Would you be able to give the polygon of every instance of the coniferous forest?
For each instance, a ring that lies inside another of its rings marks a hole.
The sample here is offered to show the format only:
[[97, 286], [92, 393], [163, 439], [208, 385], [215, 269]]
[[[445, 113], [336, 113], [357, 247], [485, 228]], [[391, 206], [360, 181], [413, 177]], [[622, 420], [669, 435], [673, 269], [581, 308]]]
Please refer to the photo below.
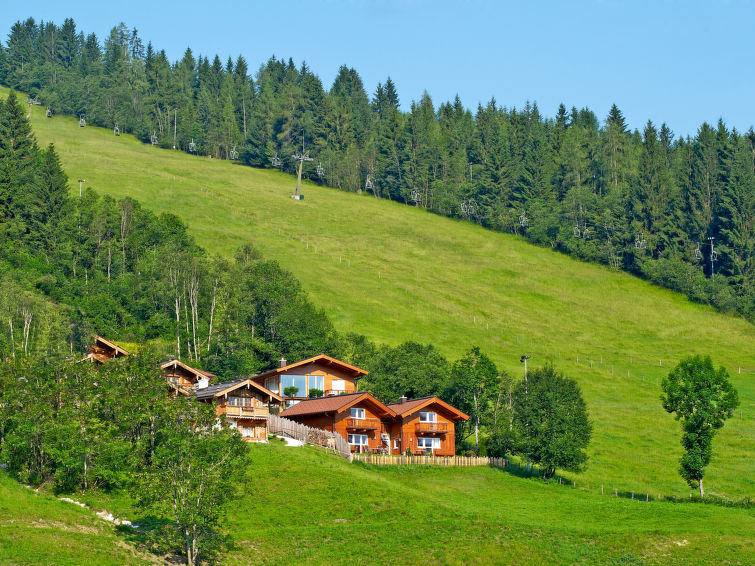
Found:
[[[739, 132], [723, 124], [701, 124], [694, 137], [677, 137], [666, 124], [647, 123], [641, 131], [630, 131], [619, 108], [613, 106], [604, 118], [588, 108], [558, 108], [550, 118], [533, 103], [518, 109], [491, 100], [471, 111], [458, 99], [437, 104], [428, 93], [402, 111], [396, 85], [388, 78], [368, 95], [357, 71], [343, 66], [328, 91], [307, 64], [272, 57], [253, 73], [242, 56], [222, 62], [219, 57], [197, 56], [188, 48], [180, 61], [170, 62], [165, 54], [121, 23], [104, 38], [82, 32], [70, 18], [61, 25], [29, 19], [12, 26], [5, 45], [0, 44], [0, 83], [35, 97], [52, 112], [82, 116], [88, 123], [134, 134], [148, 144], [154, 135], [159, 146], [239, 161], [255, 167], [278, 167], [293, 174], [297, 163], [290, 156], [303, 148], [315, 159], [305, 165], [304, 176], [316, 182], [424, 208], [435, 213], [476, 222], [491, 229], [515, 233], [578, 258], [634, 273], [727, 312], [737, 312], [752, 320], [755, 311], [755, 131]], [[128, 248], [102, 250], [104, 239], [95, 246], [97, 260], [124, 272], [129, 269]], [[102, 202], [102, 209], [109, 207], [114, 233], [119, 229], [120, 204]], [[83, 255], [76, 269], [85, 269]]]

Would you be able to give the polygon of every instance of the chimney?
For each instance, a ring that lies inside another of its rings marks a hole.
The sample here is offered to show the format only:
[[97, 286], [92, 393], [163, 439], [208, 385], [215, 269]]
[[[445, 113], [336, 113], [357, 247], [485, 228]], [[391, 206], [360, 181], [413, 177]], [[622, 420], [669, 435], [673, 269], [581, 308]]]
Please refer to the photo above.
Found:
[[209, 382], [208, 378], [204, 377], [206, 378], [201, 378], [197, 380], [196, 387], [196, 389], [203, 389], [209, 386]]
[[402, 404], [406, 402], [407, 401], [407, 397], [404, 395], [403, 395], [398, 399], [399, 404]]
[[285, 358], [283, 356], [280, 360], [280, 366], [278, 367], [282, 368], [286, 366], [287, 364], [287, 362]]

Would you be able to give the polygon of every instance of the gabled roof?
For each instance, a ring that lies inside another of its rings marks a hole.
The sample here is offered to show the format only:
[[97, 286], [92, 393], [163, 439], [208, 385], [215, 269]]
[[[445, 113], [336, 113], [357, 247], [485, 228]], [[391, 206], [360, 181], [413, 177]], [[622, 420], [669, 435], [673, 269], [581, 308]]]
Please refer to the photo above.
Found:
[[131, 355], [126, 350], [98, 335], [95, 338], [95, 346], [99, 344], [99, 345], [104, 346], [111, 349], [115, 351], [116, 357], [119, 355], [126, 356]]
[[346, 373], [351, 373], [355, 378], [367, 375], [367, 371], [324, 354], [322, 354], [295, 363], [289, 364], [285, 366], [272, 369], [253, 376], [255, 380], [283, 373], [286, 373], [298, 367], [317, 362], [324, 365], [336, 367]]
[[248, 385], [258, 390], [272, 399], [282, 403], [283, 398], [261, 385], [255, 382], [250, 378], [241, 378], [233, 380], [227, 381], [214, 384], [207, 387], [195, 390], [194, 393], [198, 400], [207, 400], [224, 395], [244, 386]]
[[217, 377], [211, 373], [204, 370], [194, 368], [189, 366], [181, 361], [177, 359], [173, 359], [168, 361], [161, 364], [161, 369], [166, 369], [169, 367], [174, 367], [172, 368], [180, 367], [200, 378], [204, 377], [208, 378]]
[[399, 416], [404, 416], [421, 410], [431, 405], [435, 404], [444, 409], [453, 415], [452, 420], [456, 421], [461, 420], [468, 420], [469, 416], [442, 400], [436, 396], [425, 397], [406, 401], [403, 403], [397, 403], [389, 404], [388, 407], [394, 411]]
[[330, 396], [303, 400], [283, 411], [280, 416], [284, 417], [305, 416], [326, 413], [336, 413], [343, 412], [360, 402], [367, 402], [374, 407], [378, 409], [379, 416], [391, 417], [395, 416], [395, 412], [382, 403], [368, 392], [359, 392], [347, 394]]

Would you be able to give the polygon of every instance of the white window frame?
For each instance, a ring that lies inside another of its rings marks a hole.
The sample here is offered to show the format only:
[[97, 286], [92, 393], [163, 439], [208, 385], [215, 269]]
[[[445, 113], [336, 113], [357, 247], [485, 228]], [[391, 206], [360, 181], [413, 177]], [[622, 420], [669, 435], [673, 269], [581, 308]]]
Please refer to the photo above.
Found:
[[[348, 434], [348, 444], [356, 446], [368, 446], [368, 436], [365, 434]], [[364, 439], [364, 443], [358, 442], [354, 442], [352, 441], [358, 438], [360, 440]]]
[[[346, 389], [346, 380], [342, 379], [333, 379], [331, 385], [331, 389], [334, 391], [345, 391]], [[336, 386], [338, 385], [342, 386], [340, 387]]]
[[350, 414], [351, 418], [356, 419], [362, 419], [362, 420], [366, 419], [366, 412], [364, 408], [356, 407], [352, 407], [350, 410]]
[[[434, 450], [440, 449], [441, 445], [440, 438], [436, 437], [417, 437], [417, 444], [418, 448], [426, 449], [431, 448]], [[428, 447], [427, 442], [430, 441], [430, 445]]]
[[423, 423], [427, 422], [436, 423], [437, 421], [437, 413], [431, 412], [421, 411], [419, 414], [419, 421]]

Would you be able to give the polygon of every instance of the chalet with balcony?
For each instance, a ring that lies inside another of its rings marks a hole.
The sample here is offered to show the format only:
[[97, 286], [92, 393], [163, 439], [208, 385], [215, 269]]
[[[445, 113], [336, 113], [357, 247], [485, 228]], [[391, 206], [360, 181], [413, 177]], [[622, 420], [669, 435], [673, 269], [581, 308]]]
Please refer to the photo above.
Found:
[[407, 448], [414, 454], [421, 453], [431, 454], [437, 456], [455, 456], [455, 423], [470, 418], [465, 414], [436, 396], [431, 396], [418, 399], [408, 400], [403, 396], [397, 403], [386, 406], [396, 415], [386, 430], [390, 438], [391, 445], [390, 454], [401, 454], [406, 452]]
[[124, 357], [130, 355], [126, 350], [100, 336], [96, 336], [94, 343], [86, 357], [81, 361], [90, 361], [102, 363], [114, 358]]
[[198, 401], [213, 404], [218, 417], [224, 416], [227, 424], [238, 431], [244, 440], [252, 442], [267, 442], [268, 436], [267, 421], [271, 408], [277, 407], [283, 402], [283, 398], [248, 378], [242, 378], [206, 386], [206, 381], [199, 379], [193, 393]]
[[190, 395], [192, 391], [199, 386], [206, 387], [216, 380], [216, 376], [209, 372], [191, 367], [179, 360], [172, 359], [161, 364], [171, 395]]
[[347, 440], [353, 452], [386, 452], [391, 440], [387, 436], [386, 423], [390, 424], [395, 416], [394, 412], [370, 394], [365, 392], [355, 392], [318, 398], [302, 400], [283, 411], [280, 416], [312, 427], [337, 433]]
[[281, 359], [279, 367], [253, 376], [252, 380], [285, 399], [285, 406], [290, 407], [301, 401], [318, 396], [342, 395], [357, 392], [356, 384], [358, 379], [366, 375], [367, 371], [351, 365], [326, 355], [319, 355], [289, 365], [285, 359]]

